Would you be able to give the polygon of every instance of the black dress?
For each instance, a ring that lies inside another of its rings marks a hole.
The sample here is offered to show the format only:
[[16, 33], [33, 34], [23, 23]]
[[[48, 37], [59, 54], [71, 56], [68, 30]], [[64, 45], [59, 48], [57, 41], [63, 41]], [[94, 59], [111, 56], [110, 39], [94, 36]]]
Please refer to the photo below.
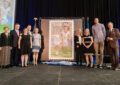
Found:
[[28, 54], [29, 54], [30, 50], [30, 35], [23, 35], [25, 34], [21, 35], [22, 39], [21, 40], [21, 55]]
[[[84, 45], [84, 54], [93, 54], [94, 53], [94, 49], [93, 44], [88, 48], [87, 49]], [[90, 45], [91, 41], [91, 37], [93, 36], [86, 36], [84, 35], [83, 37], [85, 45]]]
[[[77, 36], [75, 36], [74, 39], [74, 45], [75, 43], [74, 47], [75, 45], [75, 50], [76, 58], [75, 56], [77, 65], [79, 64], [80, 61], [81, 66], [84, 59], [83, 58], [83, 47], [82, 42], [80, 45], [79, 41], [79, 37]], [[82, 41], [82, 36], [81, 39]], [[77, 47], [78, 45], [78, 49]]]

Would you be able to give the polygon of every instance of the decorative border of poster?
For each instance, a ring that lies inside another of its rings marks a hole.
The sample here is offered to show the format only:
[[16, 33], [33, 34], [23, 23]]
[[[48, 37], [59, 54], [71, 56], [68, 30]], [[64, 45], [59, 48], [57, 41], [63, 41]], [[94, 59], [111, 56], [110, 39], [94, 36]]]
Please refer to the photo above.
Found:
[[58, 60], [73, 60], [74, 58], [74, 20], [50, 20], [49, 23], [49, 59]]
[[1, 0], [0, 3], [0, 32], [1, 34], [4, 30], [3, 29], [4, 26], [10, 27], [9, 28], [11, 31], [14, 27], [14, 22], [15, 14], [16, 4], [16, 0]]

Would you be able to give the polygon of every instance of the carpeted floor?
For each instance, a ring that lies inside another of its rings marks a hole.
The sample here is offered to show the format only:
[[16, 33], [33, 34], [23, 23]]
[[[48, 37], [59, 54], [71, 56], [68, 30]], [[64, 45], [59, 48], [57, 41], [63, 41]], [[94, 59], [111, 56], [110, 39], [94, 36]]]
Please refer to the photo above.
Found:
[[75, 66], [58, 66], [42, 65], [42, 64], [35, 67], [31, 65], [29, 67], [25, 68], [18, 67], [14, 67], [7, 69], [0, 69], [0, 85], [120, 85], [120, 71], [115, 71], [107, 69], [96, 69], [83, 67]]

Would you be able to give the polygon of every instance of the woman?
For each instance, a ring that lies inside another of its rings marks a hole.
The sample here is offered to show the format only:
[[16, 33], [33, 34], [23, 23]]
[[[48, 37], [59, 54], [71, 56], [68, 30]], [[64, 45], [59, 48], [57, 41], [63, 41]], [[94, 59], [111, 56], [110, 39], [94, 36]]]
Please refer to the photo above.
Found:
[[71, 34], [72, 34], [70, 30], [70, 27], [69, 26], [65, 26], [62, 32], [61, 33], [61, 42], [62, 46], [68, 46], [69, 45], [68, 41], [72, 40]]
[[33, 64], [36, 65], [37, 65], [38, 57], [39, 52], [41, 47], [41, 35], [37, 32], [39, 32], [39, 29], [38, 28], [34, 28], [33, 39], [32, 51], [33, 53]]
[[59, 35], [54, 36], [56, 37], [55, 40], [55, 53], [57, 57], [62, 49], [63, 48], [72, 44], [71, 40], [72, 42], [72, 40], [70, 28], [69, 26], [64, 26], [64, 30], [63, 28]]
[[[27, 67], [28, 57], [28, 53], [29, 55], [30, 48], [32, 48], [32, 39], [31, 39], [29, 34], [28, 33], [27, 29], [26, 28], [23, 30], [23, 34], [20, 35], [18, 42], [18, 47], [21, 51], [21, 63], [23, 68], [24, 66]], [[25, 62], [25, 63], [24, 64], [24, 62]]]
[[10, 58], [11, 52], [12, 46], [11, 48], [12, 44], [11, 37], [9, 32], [9, 28], [8, 27], [4, 27], [4, 33], [1, 34], [0, 39], [0, 48], [1, 52], [0, 59], [0, 66], [3, 67], [8, 67], [10, 64]]
[[79, 30], [76, 30], [76, 33], [74, 38], [75, 46], [76, 57], [76, 61], [77, 65], [79, 65], [79, 61], [80, 61], [80, 65], [82, 65], [83, 59], [83, 53], [82, 46], [83, 48], [82, 43], [82, 33], [81, 29], [77, 29]]
[[90, 35], [89, 29], [85, 29], [83, 38], [84, 52], [86, 60], [86, 65], [88, 68], [89, 64], [89, 57], [90, 55], [90, 60], [91, 62], [90, 67], [93, 67], [93, 55], [94, 51], [93, 46], [93, 37], [91, 36]]

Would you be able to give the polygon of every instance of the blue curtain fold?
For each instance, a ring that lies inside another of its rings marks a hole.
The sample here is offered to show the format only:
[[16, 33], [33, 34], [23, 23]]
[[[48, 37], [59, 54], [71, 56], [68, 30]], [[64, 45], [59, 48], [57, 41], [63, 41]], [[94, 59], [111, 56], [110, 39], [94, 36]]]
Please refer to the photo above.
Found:
[[15, 0], [17, 1], [16, 12], [16, 18], [15, 22], [21, 24], [21, 30], [29, 24], [32, 24], [30, 25], [34, 26], [34, 22], [33, 18], [36, 17], [68, 17], [85, 17], [85, 18], [89, 17], [89, 23], [90, 27], [92, 26], [94, 17], [96, 17], [100, 18], [100, 22], [104, 23], [105, 25], [106, 26], [107, 26], [107, 22], [110, 21], [114, 22], [115, 27], [120, 28], [120, 8], [120, 1], [118, 0]]

